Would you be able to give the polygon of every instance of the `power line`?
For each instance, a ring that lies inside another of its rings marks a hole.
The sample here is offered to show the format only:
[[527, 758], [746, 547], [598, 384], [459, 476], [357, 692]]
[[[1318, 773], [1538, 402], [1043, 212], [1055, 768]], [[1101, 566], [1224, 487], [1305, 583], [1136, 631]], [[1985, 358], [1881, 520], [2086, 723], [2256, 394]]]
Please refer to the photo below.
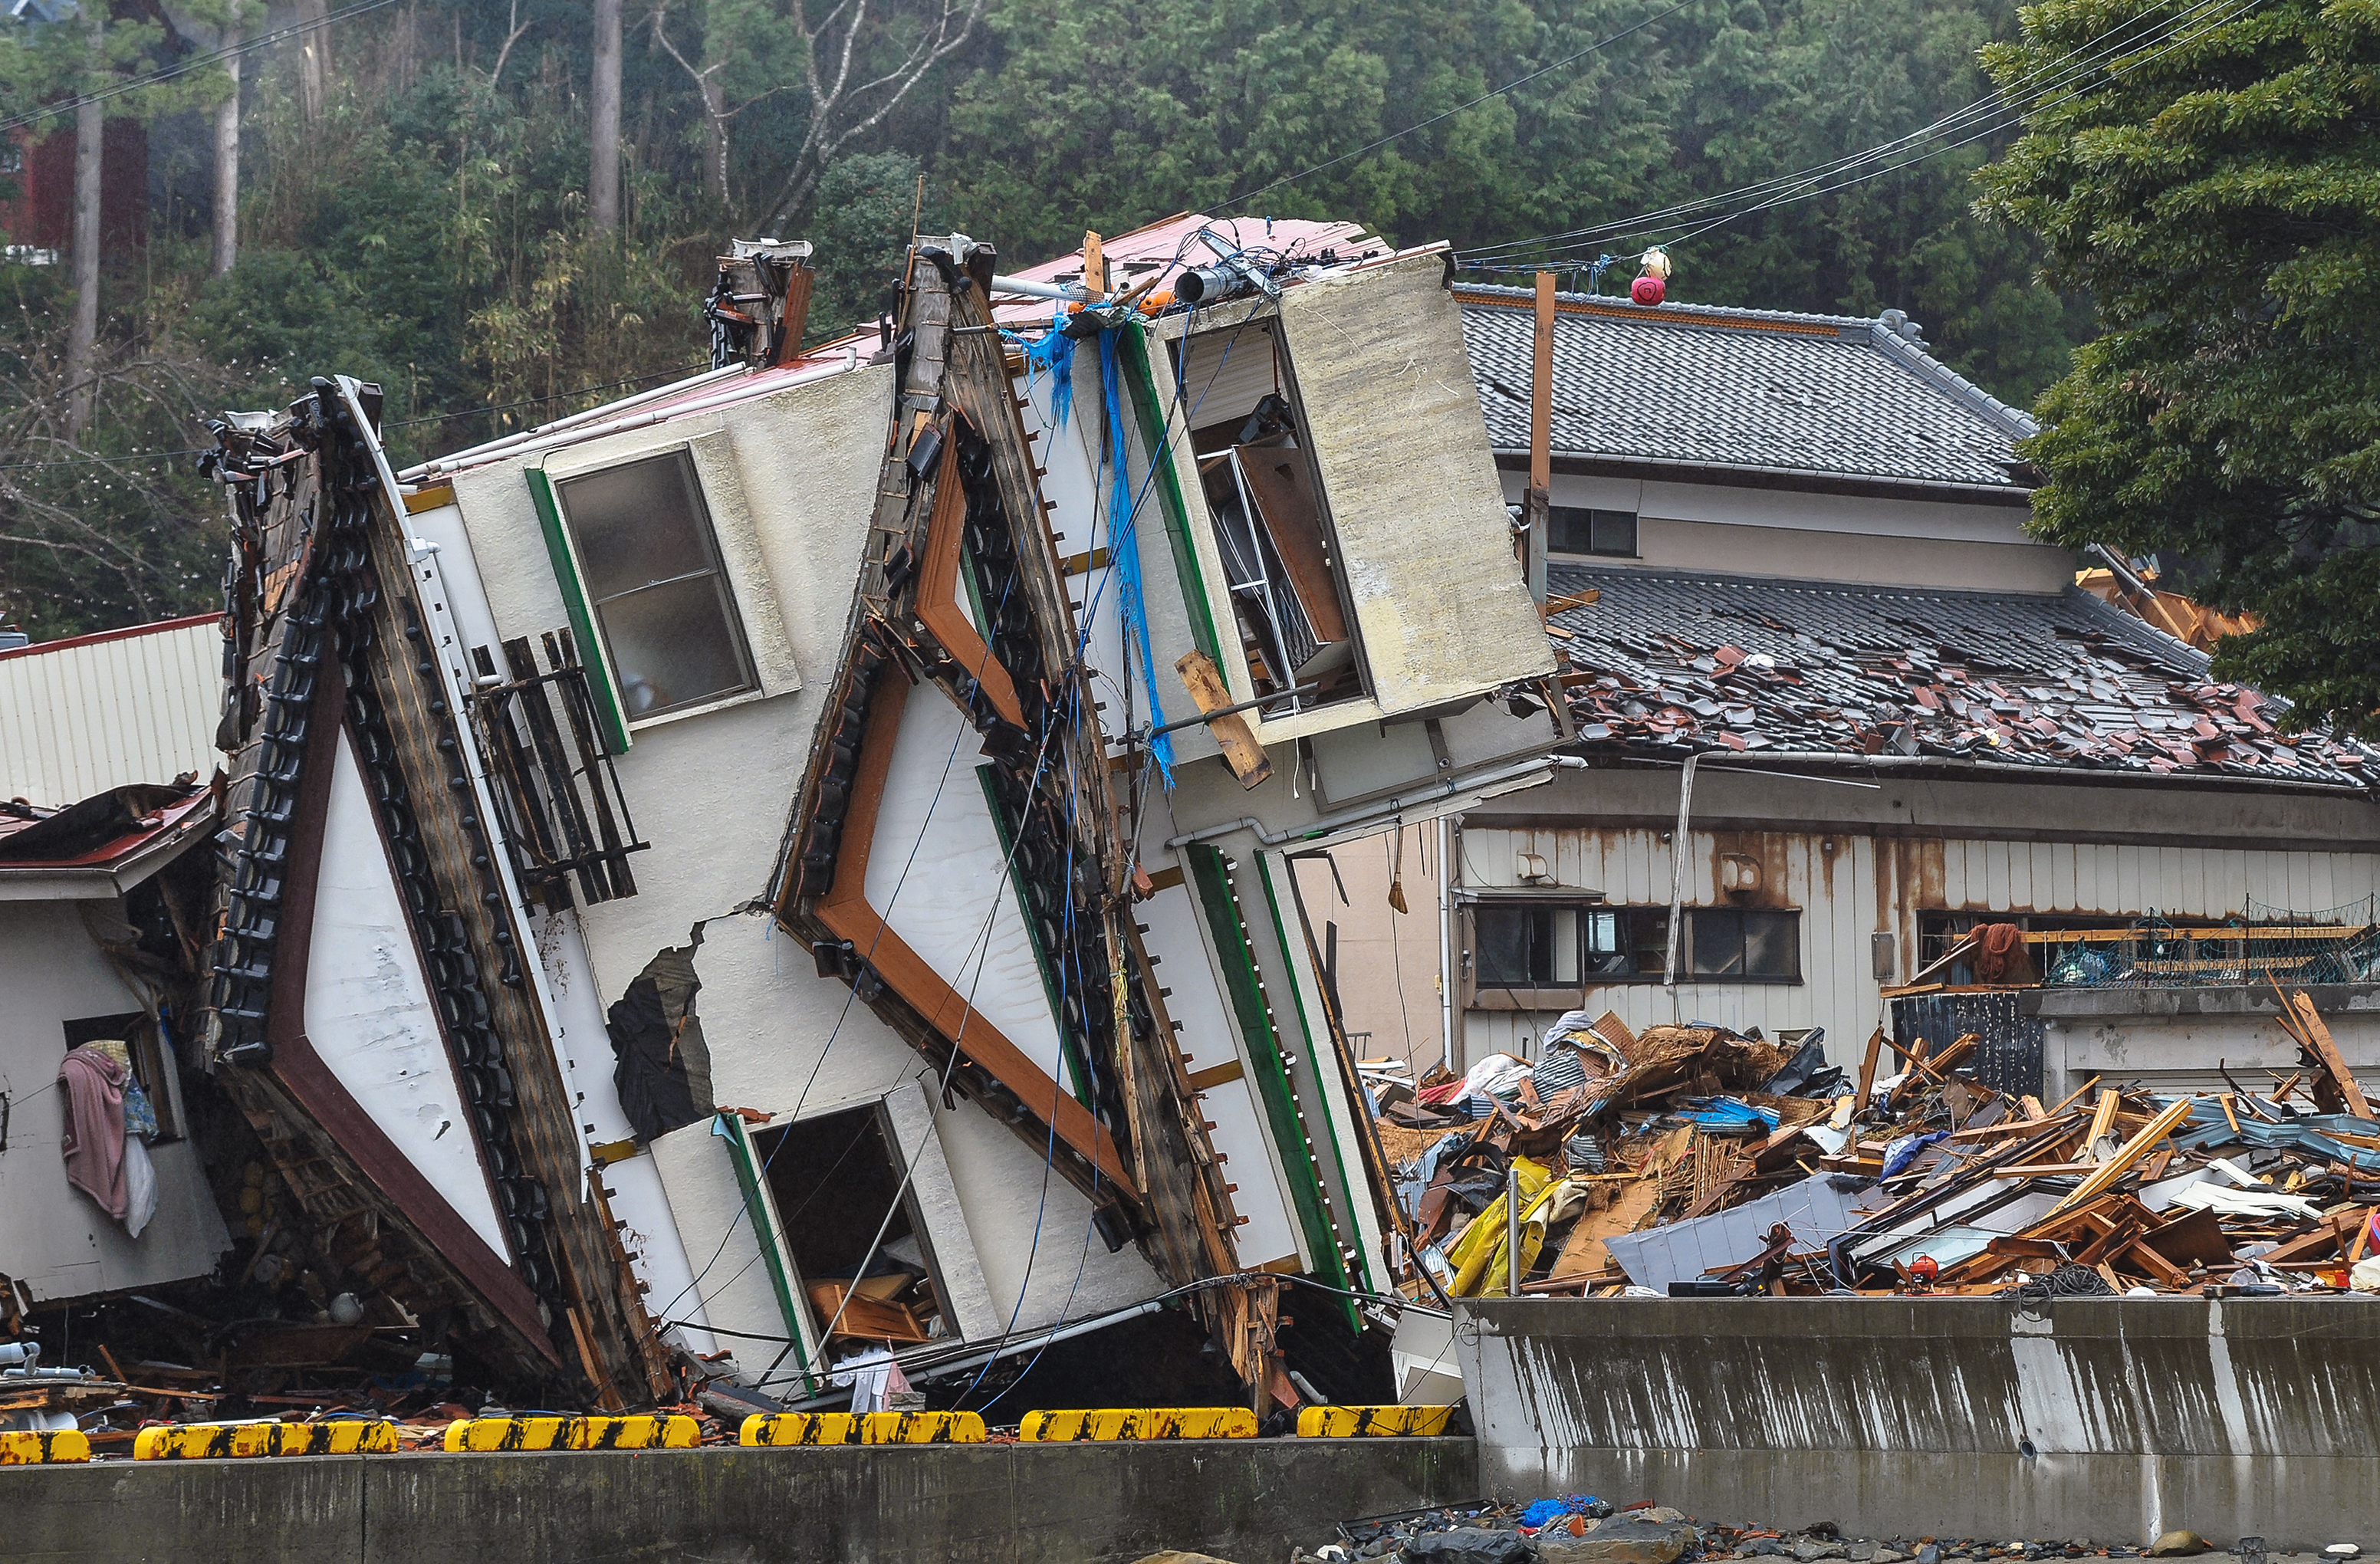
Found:
[[[1819, 196], [1900, 170], [1996, 134], [2093, 89], [2089, 85], [2058, 92], [2119, 55], [2145, 49], [2155, 52], [2117, 66], [2112, 74], [2119, 77], [2234, 19], [2259, 1], [2201, 0], [2178, 16], [2153, 18], [2146, 9], [2031, 75], [2031, 103], [2016, 102], [2005, 91], [1996, 91], [1900, 138], [1792, 174], [1618, 220], [1528, 238], [1504, 241], [1460, 252], [1474, 270], [1495, 270], [1492, 262], [1520, 251], [1572, 241], [1665, 232], [1655, 225], [1670, 219], [1676, 233], [1695, 216], [1734, 202], [1753, 201], [1704, 226], [1660, 242], [1682, 242], [1735, 218]], [[1888, 162], [1896, 153], [1976, 126], [1982, 128], [1898, 162]], [[2220, 9], [2224, 14], [2180, 37], [2192, 24]]]
[[107, 101], [229, 59], [236, 58], [391, 4], [394, 0], [363, 0], [322, 18], [298, 22], [233, 46], [188, 57], [144, 76], [129, 79], [102, 91], [82, 94], [0, 121], [0, 132], [14, 129], [77, 110], [84, 103]]
[[1699, 0], [1679, 0], [1678, 4], [1549, 64], [1461, 104], [1298, 173], [1285, 176], [1259, 188], [1227, 199], [1226, 207], [1237, 208], [1261, 195], [1370, 152], [1381, 147], [1503, 95], [1539, 78], [1560, 69], [1695, 5]]

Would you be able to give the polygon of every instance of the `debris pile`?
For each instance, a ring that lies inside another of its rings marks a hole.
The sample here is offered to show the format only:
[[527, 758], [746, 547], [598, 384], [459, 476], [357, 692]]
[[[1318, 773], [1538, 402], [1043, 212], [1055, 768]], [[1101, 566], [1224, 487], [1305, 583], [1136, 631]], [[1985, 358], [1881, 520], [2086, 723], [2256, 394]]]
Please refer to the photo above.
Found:
[[[1615, 1017], [1570, 1012], [1548, 1034], [1539, 1061], [1495, 1054], [1459, 1078], [1436, 1072], [1411, 1090], [1383, 1089], [1382, 1138], [1431, 1288], [1451, 1296], [2005, 1293], [2267, 1292], [2380, 1288], [2380, 1124], [2309, 1005], [2292, 996], [2288, 1013], [2307, 1067], [2270, 1089], [2168, 1097], [2093, 1080], [2053, 1106], [1976, 1080], [1978, 1037], [1902, 1048], [1876, 1034], [1855, 1085], [1828, 1062], [1816, 1033], [1791, 1048], [1711, 1025], [1659, 1026], [1634, 1035]], [[1877, 1078], [1888, 1049], [1900, 1068]]]
[[[2192, 1557], [2212, 1552], [2213, 1546], [2194, 1532], [2173, 1529], [2145, 1548], [2086, 1538], [2007, 1540], [1937, 1536], [1879, 1538], [1847, 1537], [1834, 1523], [1819, 1522], [1793, 1532], [1751, 1522], [1736, 1525], [1703, 1522], [1646, 1498], [1620, 1509], [1592, 1496], [1573, 1495], [1536, 1500], [1450, 1506], [1341, 1522], [1335, 1539], [1293, 1553], [1293, 1564], [1350, 1564], [1353, 1560], [1381, 1558], [1410, 1564], [1694, 1564], [1697, 1560], [1784, 1558], [1801, 1564], [1932, 1564], [2082, 1558]], [[2229, 1550], [2243, 1564], [2267, 1557], [2263, 1538], [2240, 1537]], [[2341, 1542], [2312, 1557], [2350, 1561], [2362, 1552], [2358, 1545]]]

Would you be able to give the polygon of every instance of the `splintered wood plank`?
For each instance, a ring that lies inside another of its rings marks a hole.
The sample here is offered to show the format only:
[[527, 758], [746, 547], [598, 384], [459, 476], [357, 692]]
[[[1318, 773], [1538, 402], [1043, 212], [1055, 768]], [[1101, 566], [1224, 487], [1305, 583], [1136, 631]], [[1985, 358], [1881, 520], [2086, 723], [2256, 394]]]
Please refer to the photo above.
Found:
[[2345, 1099], [2348, 1111], [2366, 1121], [2374, 1116], [2363, 1092], [2348, 1067], [2335, 1041], [2309, 996], [2300, 989], [2288, 995], [2288, 1003], [2296, 1014], [2310, 1049], [2326, 1071]]
[[[1209, 718], [1206, 724], [1244, 788], [1255, 788], [1273, 773], [1265, 748], [1257, 741], [1243, 714], [1231, 712]], [[1219, 712], [1235, 704], [1214, 662], [1203, 653], [1193, 650], [1174, 664], [1195, 703], [1202, 712]]]

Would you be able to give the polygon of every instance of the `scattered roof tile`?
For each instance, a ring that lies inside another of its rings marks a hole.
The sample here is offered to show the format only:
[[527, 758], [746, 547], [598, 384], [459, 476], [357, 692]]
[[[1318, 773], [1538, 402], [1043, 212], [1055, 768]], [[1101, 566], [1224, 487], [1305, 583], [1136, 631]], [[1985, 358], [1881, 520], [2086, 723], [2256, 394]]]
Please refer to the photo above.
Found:
[[1555, 594], [1599, 590], [1598, 601], [1552, 615], [1572, 712], [1587, 743], [1676, 754], [1716, 749], [1899, 755], [2154, 774], [2220, 775], [2334, 786], [2364, 784], [2367, 751], [2319, 731], [2289, 735], [2277, 731], [2284, 704], [2250, 688], [2209, 680], [2206, 657], [2077, 589], [2045, 595], [1763, 579], [1556, 564], [1548, 572]]

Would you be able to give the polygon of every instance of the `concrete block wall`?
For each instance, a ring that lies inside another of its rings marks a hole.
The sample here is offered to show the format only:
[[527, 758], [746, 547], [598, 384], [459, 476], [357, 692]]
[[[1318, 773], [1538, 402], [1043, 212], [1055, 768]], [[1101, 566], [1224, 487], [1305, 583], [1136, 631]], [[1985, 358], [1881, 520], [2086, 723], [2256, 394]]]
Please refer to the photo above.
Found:
[[0, 1468], [0, 1557], [15, 1564], [173, 1564], [233, 1559], [267, 1564], [443, 1564], [499, 1559], [508, 1564], [1091, 1564], [1173, 1548], [1267, 1564], [1333, 1538], [1336, 1520], [1475, 1498], [1477, 1476], [1468, 1438], [686, 1449], [496, 1455], [427, 1454]]
[[1459, 1306], [1455, 1342], [1479, 1436], [1479, 1481], [1488, 1492], [1595, 1493], [1620, 1503], [1648, 1497], [1708, 1520], [1793, 1526], [1831, 1520], [1854, 1535], [2092, 1539], [2138, 1546], [2174, 1527], [2192, 1528], [2220, 1545], [2260, 1534], [2277, 1551], [2380, 1538], [2380, 1301], [2333, 1296], [2215, 1302], [2194, 1297], [2065, 1300], [2035, 1309], [1992, 1298], [1475, 1301]]

